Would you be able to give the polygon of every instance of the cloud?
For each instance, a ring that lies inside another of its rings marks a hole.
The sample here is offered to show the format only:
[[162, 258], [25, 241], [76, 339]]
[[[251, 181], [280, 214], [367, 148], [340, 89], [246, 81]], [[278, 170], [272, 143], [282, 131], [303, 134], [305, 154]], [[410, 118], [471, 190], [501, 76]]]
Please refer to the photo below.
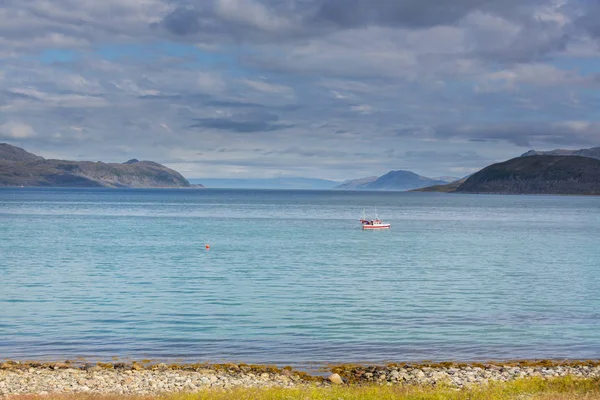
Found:
[[473, 125], [461, 124], [435, 127], [435, 136], [442, 139], [459, 138], [467, 140], [483, 142], [506, 141], [521, 147], [529, 147], [535, 144], [552, 145], [583, 145], [596, 146], [600, 144], [600, 122], [578, 121], [563, 121], [550, 123], [542, 122], [502, 123]]
[[263, 81], [258, 80], [242, 79], [241, 82], [246, 85], [258, 91], [267, 93], [284, 95], [285, 96], [294, 96], [294, 90], [290, 87], [283, 85], [273, 84]]
[[254, 112], [256, 113], [236, 114], [225, 117], [201, 118], [195, 119], [195, 123], [189, 126], [193, 128], [200, 128], [222, 130], [241, 133], [264, 132], [268, 132], [293, 127], [294, 125], [278, 123], [280, 117], [270, 113]]
[[109, 0], [98, 2], [91, 0], [60, 0], [49, 2], [42, 0], [31, 0], [25, 1], [5, 0], [5, 6], [0, 9], [0, 19], [4, 22], [0, 27], [0, 46], [22, 51], [46, 48], [85, 48], [103, 39], [115, 39], [120, 41], [126, 38], [140, 37], [150, 34], [149, 25], [156, 23], [166, 15], [171, 6], [162, 0], [144, 0], [140, 1], [124, 0]]
[[598, 17], [600, 14], [600, 3], [593, 1], [584, 2], [585, 7], [577, 19], [576, 26], [588, 33], [592, 37], [596, 39], [600, 39], [600, 21]]
[[248, 0], [216, 0], [216, 14], [225, 20], [235, 22], [258, 29], [265, 31], [277, 31], [288, 27], [292, 24], [285, 18], [280, 16], [271, 11], [266, 5], [258, 1]]
[[470, 13], [481, 10], [491, 10], [495, 11], [512, 10], [520, 7], [524, 8], [529, 4], [544, 3], [540, 1], [523, 1], [507, 0], [503, 1], [475, 0], [458, 0], [450, 2], [440, 1], [423, 2], [418, 0], [319, 0], [320, 4], [314, 18], [315, 22], [332, 23], [339, 27], [352, 28], [375, 25], [386, 26], [416, 28], [426, 28], [439, 25], [446, 25], [455, 23]]
[[76, 108], [87, 107], [105, 107], [110, 105], [102, 96], [94, 95], [83, 95], [71, 93], [49, 93], [30, 88], [15, 88], [9, 91], [10, 93], [23, 99], [32, 99], [36, 107], [42, 106], [53, 107], [72, 107]]
[[187, 7], [182, 7], [174, 10], [163, 19], [161, 23], [164, 28], [172, 34], [182, 36], [194, 34], [200, 31], [201, 27], [199, 20], [200, 14], [195, 9]]
[[218, 93], [222, 92], [227, 89], [227, 84], [222, 78], [221, 74], [217, 72], [211, 72], [201, 71], [198, 72], [197, 81], [198, 87], [201, 91], [209, 93]]
[[361, 104], [361, 105], [352, 106], [351, 109], [356, 112], [360, 114], [370, 114], [373, 112], [373, 108], [369, 105], [365, 104]]
[[31, 138], [36, 136], [35, 132], [31, 126], [24, 123], [18, 122], [8, 122], [0, 126], [0, 138], [7, 139], [24, 139]]
[[523, 146], [562, 147], [597, 145], [600, 100], [596, 95], [600, 32], [598, 3], [575, 0], [458, 0], [454, 1], [380, 0], [87, 0], [0, 0], [0, 122], [3, 138], [19, 140], [56, 157], [121, 161], [131, 158], [146, 158], [181, 166], [189, 177], [210, 171], [214, 177], [244, 171], [253, 176], [270, 175], [275, 170], [291, 174], [347, 179], [406, 168], [433, 176], [473, 168], [521, 154]]
[[554, 87], [558, 86], [571, 87], [592, 87], [600, 85], [600, 75], [591, 75], [583, 76], [572, 70], [563, 70], [548, 64], [535, 63], [533, 64], [519, 64], [510, 69], [506, 69], [481, 75], [477, 80], [478, 81], [476, 89], [480, 91], [518, 90], [525, 85], [530, 85], [540, 87]]

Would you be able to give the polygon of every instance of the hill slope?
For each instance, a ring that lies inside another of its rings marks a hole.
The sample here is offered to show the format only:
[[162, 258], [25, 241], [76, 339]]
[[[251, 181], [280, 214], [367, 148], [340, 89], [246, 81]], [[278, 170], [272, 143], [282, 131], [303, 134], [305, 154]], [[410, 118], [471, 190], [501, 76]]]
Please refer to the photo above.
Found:
[[0, 143], [0, 161], [25, 162], [33, 162], [37, 161], [44, 160], [44, 158], [33, 154], [28, 152], [21, 148], [17, 147], [4, 143]]
[[73, 187], [120, 187], [143, 188], [174, 187], [191, 187], [190, 183], [177, 172], [155, 162], [131, 160], [124, 164], [80, 161], [48, 160], [27, 152], [20, 148], [6, 144], [0, 144], [0, 186], [50, 186]]
[[458, 187], [456, 191], [466, 193], [492, 193], [515, 194], [600, 194], [600, 160], [592, 158], [576, 156], [533, 155], [525, 157], [518, 157], [504, 162], [491, 165], [474, 174]]
[[417, 189], [411, 191], [418, 192], [433, 192], [448, 193], [452, 193], [456, 191], [460, 185], [465, 182], [467, 178], [463, 178], [446, 184], [435, 185]]

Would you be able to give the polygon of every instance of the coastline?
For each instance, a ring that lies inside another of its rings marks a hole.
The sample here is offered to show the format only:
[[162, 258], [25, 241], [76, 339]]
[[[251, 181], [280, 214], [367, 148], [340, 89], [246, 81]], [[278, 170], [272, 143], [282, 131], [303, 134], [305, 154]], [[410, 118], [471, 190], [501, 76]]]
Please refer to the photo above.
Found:
[[225, 364], [170, 364], [145, 362], [81, 364], [66, 362], [47, 363], [19, 361], [0, 362], [0, 397], [31, 394], [40, 395], [63, 393], [82, 393], [130, 395], [155, 395], [169, 393], [187, 393], [214, 389], [327, 387], [338, 384], [349, 385], [417, 386], [430, 387], [442, 386], [460, 389], [495, 382], [510, 382], [525, 378], [548, 379], [567, 377], [579, 379], [600, 379], [600, 360], [576, 361], [523, 360], [508, 362], [464, 363], [451, 362], [437, 363], [399, 363], [384, 365], [363, 365], [345, 364], [328, 366], [325, 375], [315, 375], [285, 367], [281, 368], [267, 365]]

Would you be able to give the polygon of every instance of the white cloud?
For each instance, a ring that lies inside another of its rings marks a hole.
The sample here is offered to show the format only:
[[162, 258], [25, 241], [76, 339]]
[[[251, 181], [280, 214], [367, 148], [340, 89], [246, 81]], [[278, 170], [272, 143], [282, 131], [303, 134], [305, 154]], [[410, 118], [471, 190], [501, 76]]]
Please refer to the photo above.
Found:
[[[45, 106], [56, 107], [71, 107], [75, 108], [92, 107], [107, 107], [112, 106], [102, 97], [81, 95], [79, 94], [66, 94], [42, 92], [34, 88], [14, 88], [10, 90], [13, 94], [23, 95], [42, 102]], [[37, 101], [32, 103], [26, 103], [36, 108], [41, 107]]]
[[217, 0], [216, 5], [216, 12], [225, 20], [242, 23], [266, 31], [278, 31], [291, 26], [291, 22], [285, 18], [276, 15], [264, 5], [257, 1], [249, 0]]
[[29, 125], [24, 123], [18, 122], [8, 122], [0, 126], [0, 137], [11, 139], [22, 139], [31, 138], [36, 136], [34, 129]]
[[585, 77], [578, 74], [575, 71], [563, 70], [549, 64], [535, 63], [531, 64], [519, 64], [509, 69], [483, 74], [478, 77], [476, 81], [476, 89], [480, 92], [512, 91], [521, 89], [523, 85], [531, 85], [541, 87], [551, 87], [562, 86], [569, 87], [581, 85], [591, 86], [600, 84], [600, 80], [594, 75]]
[[288, 96], [293, 96], [295, 93], [291, 87], [283, 85], [269, 83], [261, 80], [242, 79], [240, 82], [253, 89], [262, 92], [266, 93], [283, 95]]
[[344, 95], [336, 91], [333, 91], [332, 89], [331, 94], [332, 94], [334, 98], [339, 99], [346, 99], [349, 97], [346, 95]]
[[371, 114], [373, 111], [373, 107], [369, 105], [365, 104], [361, 104], [363, 105], [352, 106], [351, 109], [356, 112], [362, 114]]
[[220, 73], [214, 72], [203, 72], [197, 72], [197, 78], [196, 82], [198, 87], [202, 92], [209, 93], [220, 93], [226, 90], [227, 86]]

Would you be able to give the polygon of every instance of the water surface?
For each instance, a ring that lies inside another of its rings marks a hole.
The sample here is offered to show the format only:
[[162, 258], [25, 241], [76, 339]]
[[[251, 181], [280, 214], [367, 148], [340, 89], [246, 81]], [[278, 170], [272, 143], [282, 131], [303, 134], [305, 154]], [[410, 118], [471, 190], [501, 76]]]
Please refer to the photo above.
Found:
[[[600, 358], [600, 197], [458, 195], [403, 193], [308, 191], [51, 189], [1, 189], [0, 194], [0, 359], [62, 359], [80, 356], [105, 360], [111, 357], [176, 361], [238, 361], [303, 366], [313, 363], [536, 358]], [[358, 221], [363, 209], [378, 210], [381, 217], [393, 225], [390, 231], [361, 231]]]

